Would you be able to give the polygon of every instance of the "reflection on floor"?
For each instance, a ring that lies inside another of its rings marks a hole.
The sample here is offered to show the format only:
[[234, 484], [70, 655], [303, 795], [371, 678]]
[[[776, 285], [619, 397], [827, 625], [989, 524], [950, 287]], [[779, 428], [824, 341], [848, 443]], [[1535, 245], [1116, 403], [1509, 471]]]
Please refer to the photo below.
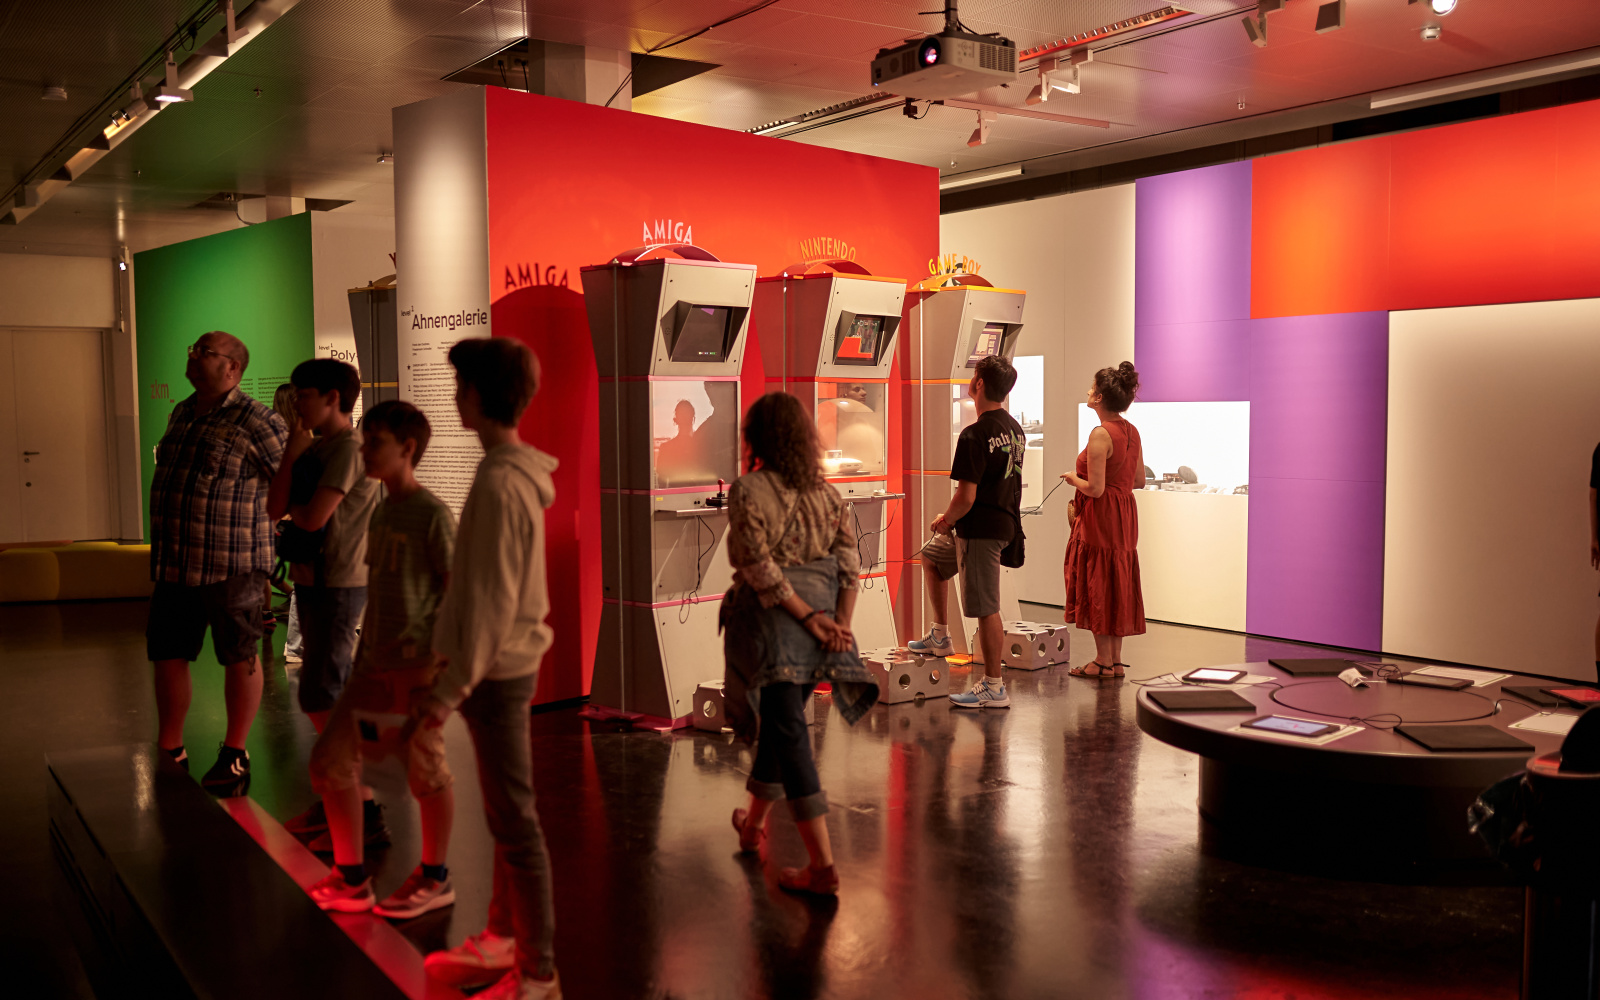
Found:
[[[1520, 961], [1521, 899], [1518, 889], [1365, 884], [1289, 875], [1209, 857], [1201, 852], [1194, 758], [1144, 737], [1134, 725], [1133, 687], [1125, 682], [1070, 679], [1062, 668], [1009, 675], [1014, 706], [1007, 712], [953, 714], [945, 701], [879, 708], [853, 730], [825, 712], [814, 732], [844, 887], [836, 907], [806, 903], [778, 892], [768, 871], [737, 856], [727, 815], [741, 802], [750, 754], [728, 740], [690, 731], [667, 737], [589, 725], [568, 709], [535, 716], [533, 745], [540, 805], [556, 867], [559, 964], [573, 997], [1068, 997], [1107, 998], [1514, 997]], [[144, 606], [137, 602], [0, 608], [0, 851], [12, 876], [0, 937], [12, 982], [37, 982], [39, 997], [92, 995], [52, 910], [42, 756], [47, 751], [151, 740], [154, 712], [142, 636]], [[488, 847], [466, 732], [453, 720], [447, 742], [458, 782], [459, 818], [450, 856], [460, 901], [402, 928], [421, 948], [454, 942], [481, 927], [487, 905]], [[313, 734], [294, 706], [292, 678], [274, 658], [262, 711], [252, 735], [253, 797], [281, 819], [312, 801], [304, 764]], [[1307, 646], [1155, 624], [1124, 647], [1134, 677], [1305, 651]], [[375, 776], [396, 842], [380, 857], [379, 895], [399, 884], [418, 856], [416, 820], [398, 772]], [[221, 675], [208, 651], [198, 665], [188, 743], [197, 774], [209, 766], [222, 731]], [[799, 863], [804, 855], [791, 823], [776, 814], [768, 862]], [[1052, 610], [1028, 606], [1023, 617], [1050, 621]], [[1088, 635], [1076, 633], [1075, 650], [1092, 650]]]

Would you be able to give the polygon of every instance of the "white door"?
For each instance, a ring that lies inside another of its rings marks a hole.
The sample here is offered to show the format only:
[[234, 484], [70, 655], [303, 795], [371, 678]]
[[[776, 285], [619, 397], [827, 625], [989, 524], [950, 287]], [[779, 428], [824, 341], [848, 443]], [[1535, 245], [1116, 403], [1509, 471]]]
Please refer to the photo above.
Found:
[[[103, 337], [101, 330], [17, 330], [0, 333], [0, 349], [10, 364], [0, 363], [0, 379], [9, 367], [12, 405], [0, 422], [11, 426], [0, 430], [0, 447], [9, 445], [13, 453], [0, 460], [0, 475], [12, 480], [18, 501], [13, 505], [0, 500], [0, 541], [99, 540], [113, 536], [106, 426]], [[16, 525], [2, 523], [11, 508], [16, 510]]]

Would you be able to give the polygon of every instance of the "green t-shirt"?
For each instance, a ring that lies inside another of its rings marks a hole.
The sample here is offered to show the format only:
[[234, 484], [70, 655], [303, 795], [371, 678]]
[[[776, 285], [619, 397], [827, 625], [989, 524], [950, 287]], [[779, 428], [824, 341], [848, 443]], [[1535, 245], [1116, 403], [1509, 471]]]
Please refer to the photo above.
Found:
[[401, 667], [430, 652], [434, 623], [453, 555], [456, 521], [450, 509], [425, 488], [401, 499], [391, 497], [379, 504], [370, 519], [366, 551], [368, 593], [362, 633], [363, 660], [379, 667]]
[[[317, 488], [328, 486], [345, 494], [328, 519], [322, 548], [323, 564], [323, 585], [330, 587], [360, 587], [366, 584], [366, 549], [369, 518], [379, 498], [379, 482], [366, 477], [360, 452], [361, 440], [359, 432], [351, 429], [327, 436], [320, 436], [301, 459], [316, 463], [320, 470]], [[314, 578], [312, 567], [302, 565], [294, 578], [298, 582], [312, 582]]]

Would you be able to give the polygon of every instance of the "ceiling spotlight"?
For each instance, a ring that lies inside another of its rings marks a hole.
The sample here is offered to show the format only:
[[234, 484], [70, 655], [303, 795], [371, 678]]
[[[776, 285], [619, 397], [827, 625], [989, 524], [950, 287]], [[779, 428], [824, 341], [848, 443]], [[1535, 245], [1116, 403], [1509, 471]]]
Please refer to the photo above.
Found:
[[977, 111], [977, 127], [966, 142], [969, 147], [976, 147], [986, 144], [992, 124], [999, 115], [995, 112]]
[[1440, 26], [1436, 25], [1427, 25], [1422, 28], [1420, 33], [1423, 40], [1436, 40], [1440, 38], [1442, 34], [1442, 30]]
[[1246, 16], [1243, 20], [1243, 24], [1251, 42], [1258, 47], [1264, 47], [1267, 43], [1267, 18], [1269, 14], [1283, 9], [1285, 0], [1258, 0], [1257, 7], [1257, 13], [1255, 17]]
[[1457, 7], [1457, 0], [1428, 0], [1428, 5], [1434, 14], [1442, 16], [1450, 13]]
[[163, 84], [153, 89], [145, 98], [147, 105], [153, 109], [175, 103], [193, 101], [194, 97], [192, 90], [183, 89], [177, 85], [176, 68], [172, 53], [168, 51], [165, 66], [165, 78]]
[[41, 94], [41, 100], [52, 101], [66, 101], [68, 98], [68, 92], [63, 86], [55, 85], [45, 86]]
[[377, 163], [382, 164], [394, 164], [394, 157], [392, 153], [383, 152], [379, 154], [377, 158]]
[[1344, 23], [1345, 0], [1333, 0], [1333, 2], [1325, 3], [1318, 7], [1315, 28], [1316, 33], [1324, 33], [1342, 28]]

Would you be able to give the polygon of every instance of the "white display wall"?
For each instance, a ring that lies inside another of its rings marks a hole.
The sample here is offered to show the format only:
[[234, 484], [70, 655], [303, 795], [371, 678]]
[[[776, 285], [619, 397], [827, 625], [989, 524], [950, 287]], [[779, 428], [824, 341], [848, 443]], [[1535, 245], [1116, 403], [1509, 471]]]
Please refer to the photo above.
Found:
[[[1133, 358], [1134, 281], [1134, 186], [1130, 184], [941, 216], [941, 253], [964, 255], [981, 263], [980, 275], [999, 287], [1026, 290], [1027, 298], [1016, 356], [1038, 356], [1043, 378], [1043, 457], [1025, 469], [1029, 498], [1048, 494], [1077, 458], [1078, 403], [1095, 370]], [[1059, 606], [1065, 601], [1062, 564], [1067, 538], [1066, 506], [1073, 489], [1064, 485], [1048, 498], [1040, 515], [1024, 517], [1029, 562], [1016, 573], [1018, 599]], [[1037, 467], [1039, 484], [1030, 481]]]
[[1391, 314], [1383, 646], [1391, 652], [1593, 681], [1593, 638], [1600, 576], [1589, 565], [1588, 484], [1591, 458], [1600, 430], [1600, 300], [1589, 299], [1400, 312]]

